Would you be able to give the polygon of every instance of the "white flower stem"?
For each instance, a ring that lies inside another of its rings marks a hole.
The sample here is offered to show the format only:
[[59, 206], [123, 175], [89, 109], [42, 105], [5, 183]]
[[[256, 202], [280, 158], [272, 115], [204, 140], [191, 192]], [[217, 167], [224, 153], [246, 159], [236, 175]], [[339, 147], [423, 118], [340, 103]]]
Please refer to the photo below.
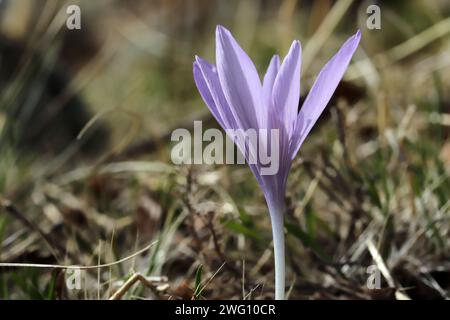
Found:
[[285, 253], [284, 230], [284, 214], [283, 210], [278, 207], [269, 209], [270, 210], [273, 238], [274, 253], [275, 267], [275, 300], [285, 300]]

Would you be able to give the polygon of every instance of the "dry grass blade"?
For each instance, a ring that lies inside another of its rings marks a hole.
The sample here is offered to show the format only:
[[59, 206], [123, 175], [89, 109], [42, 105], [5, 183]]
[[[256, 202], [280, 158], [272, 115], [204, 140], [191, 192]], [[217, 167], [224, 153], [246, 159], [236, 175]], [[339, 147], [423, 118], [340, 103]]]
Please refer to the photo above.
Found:
[[167, 277], [146, 277], [138, 273], [134, 273], [109, 299], [110, 300], [120, 300], [130, 289], [136, 282], [139, 282], [143, 284], [148, 287], [153, 288], [154, 284], [159, 284], [163, 282], [167, 282]]
[[27, 267], [32, 268], [46, 268], [69, 269], [77, 269], [81, 270], [94, 269], [104, 268], [109, 267], [120, 264], [133, 258], [147, 251], [157, 243], [156, 240], [145, 247], [134, 253], [128, 256], [116, 261], [110, 263], [94, 265], [87, 266], [79, 265], [68, 265], [46, 264], [20, 263], [0, 263], [0, 267], [4, 267], [23, 268]]

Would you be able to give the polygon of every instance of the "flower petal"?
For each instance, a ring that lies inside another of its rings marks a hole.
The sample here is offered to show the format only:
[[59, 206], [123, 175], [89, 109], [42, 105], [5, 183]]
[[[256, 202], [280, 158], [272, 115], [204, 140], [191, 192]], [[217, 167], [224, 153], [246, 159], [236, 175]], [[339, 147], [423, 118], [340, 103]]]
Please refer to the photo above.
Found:
[[261, 110], [262, 102], [262, 91], [260, 78], [253, 63], [246, 53], [241, 48], [228, 30], [219, 25], [216, 30], [216, 63], [221, 86], [225, 97], [235, 118], [242, 129], [257, 128], [262, 121], [262, 114]]
[[280, 67], [280, 59], [278, 55], [274, 55], [271, 60], [263, 81], [263, 104], [265, 109], [263, 114], [267, 116], [263, 121], [261, 128], [268, 129], [267, 124], [267, 118], [269, 115], [269, 110], [273, 108], [273, 101], [272, 97], [273, 87], [274, 83]]
[[354, 35], [348, 39], [340, 49], [326, 65], [322, 69], [316, 79], [298, 115], [294, 134], [291, 141], [291, 159], [293, 159], [308, 134], [328, 103], [342, 78], [360, 41], [361, 35], [360, 30]]
[[[216, 68], [205, 60], [197, 56], [194, 65], [194, 79], [204, 101], [207, 105], [213, 115], [224, 130], [228, 133], [227, 129], [241, 129], [238, 125], [223, 94], [217, 72]], [[240, 139], [236, 136], [230, 135], [229, 136], [237, 146], [239, 150], [244, 156], [249, 164], [251, 169], [261, 186], [264, 184], [259, 173], [259, 166], [256, 164], [251, 164], [249, 160], [251, 155], [254, 158], [257, 151], [257, 146], [246, 144], [244, 139]]]
[[213, 115], [221, 126], [224, 127], [223, 119], [218, 112], [216, 104], [212, 96], [211, 91], [205, 78], [201, 70], [199, 63], [196, 60], [193, 64], [193, 68], [194, 80], [199, 91], [205, 103], [208, 107]]
[[224, 130], [225, 129], [236, 128], [236, 121], [224, 96], [221, 87], [216, 68], [205, 60], [196, 56], [196, 60], [194, 63], [194, 79], [201, 96], [213, 115]]
[[299, 100], [300, 98], [300, 80], [301, 58], [301, 46], [299, 41], [294, 41], [292, 44], [290, 49], [281, 66], [275, 81], [272, 94], [273, 96], [274, 107], [276, 111], [281, 117], [287, 131], [288, 135], [293, 131], [295, 122], [297, 117]]

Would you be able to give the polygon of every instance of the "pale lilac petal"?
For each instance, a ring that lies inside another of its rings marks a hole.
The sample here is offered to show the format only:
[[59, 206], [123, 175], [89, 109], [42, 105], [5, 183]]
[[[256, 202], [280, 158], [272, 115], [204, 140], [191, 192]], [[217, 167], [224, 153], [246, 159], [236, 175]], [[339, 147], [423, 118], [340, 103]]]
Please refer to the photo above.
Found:
[[291, 159], [293, 159], [308, 134], [328, 103], [337, 87], [344, 74], [359, 43], [361, 37], [360, 30], [357, 33], [347, 40], [337, 53], [333, 57], [322, 69], [316, 79], [298, 115], [294, 135], [291, 141]]
[[216, 68], [205, 60], [196, 56], [196, 60], [194, 63], [194, 79], [198, 89], [201, 94], [204, 101], [209, 108], [211, 112], [223, 129], [233, 129], [237, 128], [236, 121], [224, 96], [220, 84]]
[[[238, 125], [223, 94], [220, 84], [216, 68], [205, 60], [196, 56], [196, 60], [194, 63], [194, 79], [198, 89], [206, 105], [207, 105], [211, 112], [223, 129], [241, 129]], [[230, 137], [232, 139], [246, 159], [249, 163], [249, 153], [254, 154], [256, 151], [255, 146], [245, 146], [241, 140]], [[264, 185], [258, 170], [258, 166], [253, 164], [249, 166], [260, 184]]]
[[[273, 86], [280, 67], [280, 59], [278, 55], [274, 55], [271, 60], [263, 81], [263, 95], [264, 115], [269, 116], [269, 110], [273, 108], [273, 101], [272, 96]], [[263, 119], [263, 123], [262, 128], [266, 129], [268, 128], [267, 123], [267, 118]]]
[[262, 88], [258, 73], [253, 63], [246, 53], [241, 48], [228, 30], [223, 27], [218, 26], [216, 30], [216, 64], [221, 85], [224, 95], [238, 123], [242, 129], [257, 128], [262, 121], [262, 114], [261, 110], [262, 100]]
[[300, 80], [301, 58], [301, 46], [299, 41], [294, 41], [292, 44], [290, 49], [281, 66], [275, 81], [272, 94], [273, 96], [274, 107], [276, 111], [280, 116], [285, 126], [289, 135], [293, 131], [295, 122], [297, 117], [299, 98], [300, 100]]
[[223, 120], [217, 109], [217, 106], [212, 96], [211, 91], [205, 78], [197, 61], [195, 61], [193, 65], [194, 80], [199, 91], [204, 101], [219, 124], [223, 127], [225, 127]]

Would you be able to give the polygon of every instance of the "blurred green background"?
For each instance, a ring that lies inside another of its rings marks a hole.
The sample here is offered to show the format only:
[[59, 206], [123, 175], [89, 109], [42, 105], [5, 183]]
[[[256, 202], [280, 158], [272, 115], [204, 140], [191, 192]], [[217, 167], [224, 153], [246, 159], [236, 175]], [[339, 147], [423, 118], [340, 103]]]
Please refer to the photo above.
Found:
[[[284, 56], [294, 38], [302, 41], [302, 100], [320, 69], [354, 31], [362, 30], [362, 42], [338, 90], [301, 151], [289, 179], [286, 221], [289, 299], [443, 299], [450, 295], [449, 235], [450, 109], [450, 3], [446, 1], [358, 1], [354, 0], [212, 1], [203, 0], [133, 1], [106, 0], [92, 1], [13, 0], [0, 2], [0, 187], [2, 207], [0, 214], [0, 261], [55, 265], [112, 263], [109, 267], [83, 271], [83, 290], [68, 290], [65, 268], [0, 267], [0, 298], [64, 299], [69, 298], [109, 298], [135, 274], [160, 278], [134, 285], [119, 298], [256, 299], [271, 298], [273, 273], [270, 226], [262, 195], [247, 166], [173, 166], [170, 160], [170, 134], [174, 128], [191, 127], [193, 120], [202, 119], [209, 126], [216, 126], [194, 85], [191, 66], [196, 54], [214, 63], [215, 27], [219, 24], [228, 27], [253, 60], [262, 76], [274, 52]], [[81, 8], [81, 30], [67, 30], [67, 5], [76, 4]], [[380, 8], [381, 29], [367, 29], [368, 7], [374, 4]], [[367, 268], [373, 264], [379, 272], [380, 288], [370, 288]], [[158, 244], [122, 263], [114, 263], [156, 240]]]

